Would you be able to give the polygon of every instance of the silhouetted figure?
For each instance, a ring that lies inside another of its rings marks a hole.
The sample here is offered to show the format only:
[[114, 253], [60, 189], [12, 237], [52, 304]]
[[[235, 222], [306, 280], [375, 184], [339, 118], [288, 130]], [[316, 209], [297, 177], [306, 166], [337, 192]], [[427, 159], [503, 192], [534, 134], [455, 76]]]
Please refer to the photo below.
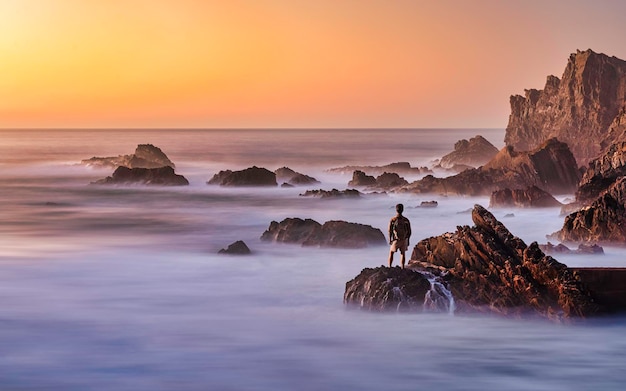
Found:
[[411, 231], [410, 221], [406, 217], [402, 215], [403, 211], [403, 204], [397, 204], [396, 207], [397, 215], [391, 218], [389, 225], [390, 252], [388, 262], [390, 268], [392, 265], [394, 253], [399, 250], [401, 254], [401, 267], [405, 268], [405, 254], [408, 248]]

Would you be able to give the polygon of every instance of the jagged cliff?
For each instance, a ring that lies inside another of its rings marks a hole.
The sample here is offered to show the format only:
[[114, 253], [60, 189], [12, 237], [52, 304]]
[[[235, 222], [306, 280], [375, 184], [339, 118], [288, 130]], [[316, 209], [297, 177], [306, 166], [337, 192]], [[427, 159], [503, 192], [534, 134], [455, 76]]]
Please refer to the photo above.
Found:
[[530, 89], [525, 91], [525, 96], [515, 95], [510, 98], [511, 111], [505, 137], [505, 144], [521, 151], [534, 149], [549, 138], [555, 137], [568, 144], [579, 165], [584, 165], [604, 152], [612, 143], [626, 138], [626, 61], [588, 50], [577, 52], [571, 55], [561, 79], [550, 75], [543, 90]]

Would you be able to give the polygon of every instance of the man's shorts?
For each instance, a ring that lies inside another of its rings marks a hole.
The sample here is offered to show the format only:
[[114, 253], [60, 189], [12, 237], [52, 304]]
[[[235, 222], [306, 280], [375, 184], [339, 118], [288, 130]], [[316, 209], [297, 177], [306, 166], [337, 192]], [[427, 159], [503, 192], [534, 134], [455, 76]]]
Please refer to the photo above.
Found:
[[404, 239], [400, 240], [394, 240], [391, 245], [390, 247], [390, 251], [393, 252], [400, 250], [401, 253], [405, 253], [408, 248], [408, 241], [407, 239]]

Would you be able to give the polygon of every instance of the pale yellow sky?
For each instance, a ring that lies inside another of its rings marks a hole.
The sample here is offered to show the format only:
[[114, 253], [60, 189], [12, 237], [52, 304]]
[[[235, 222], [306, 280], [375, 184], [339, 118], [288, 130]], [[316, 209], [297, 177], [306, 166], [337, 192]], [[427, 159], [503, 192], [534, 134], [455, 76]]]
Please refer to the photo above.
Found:
[[505, 127], [509, 112], [509, 95], [523, 93], [524, 88], [542, 88], [547, 74], [561, 75], [571, 51], [589, 49], [626, 59], [626, 25], [620, 18], [626, 14], [626, 1], [534, 1], [478, 0], [474, 1], [364, 0], [231, 0], [227, 1], [197, 0], [0, 0], [0, 127], [468, 127]]

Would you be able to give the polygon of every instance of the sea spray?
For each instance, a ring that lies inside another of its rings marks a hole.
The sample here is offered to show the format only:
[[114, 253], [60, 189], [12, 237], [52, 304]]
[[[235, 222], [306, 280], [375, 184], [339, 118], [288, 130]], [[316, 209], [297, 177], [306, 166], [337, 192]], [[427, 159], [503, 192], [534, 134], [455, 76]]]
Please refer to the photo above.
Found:
[[423, 275], [427, 278], [431, 285], [430, 290], [426, 293], [423, 307], [424, 311], [433, 312], [446, 312], [453, 315], [455, 310], [455, 302], [452, 293], [441, 280], [441, 278], [430, 273], [422, 272]]

